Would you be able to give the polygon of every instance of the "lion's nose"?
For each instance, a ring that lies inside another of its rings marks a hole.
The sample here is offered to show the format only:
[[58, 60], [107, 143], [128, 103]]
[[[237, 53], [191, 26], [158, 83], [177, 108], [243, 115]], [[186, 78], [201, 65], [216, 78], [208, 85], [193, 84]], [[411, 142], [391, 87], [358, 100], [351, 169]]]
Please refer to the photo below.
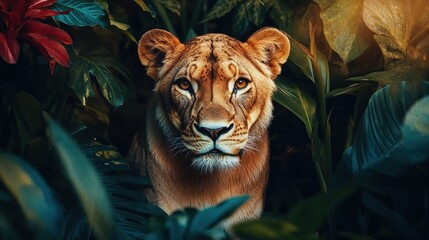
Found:
[[214, 141], [215, 141], [222, 135], [227, 133], [233, 129], [233, 125], [235, 124], [230, 124], [230, 125], [226, 127], [222, 127], [212, 128], [195, 124], [194, 125], [195, 129], [200, 132], [200, 133], [209, 137]]

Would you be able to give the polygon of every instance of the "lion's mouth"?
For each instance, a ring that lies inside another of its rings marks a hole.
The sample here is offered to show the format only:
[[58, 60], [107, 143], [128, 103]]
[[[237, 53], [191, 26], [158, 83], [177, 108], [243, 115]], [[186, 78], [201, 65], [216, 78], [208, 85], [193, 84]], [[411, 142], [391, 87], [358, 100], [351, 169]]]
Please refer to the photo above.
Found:
[[215, 148], [211, 149], [211, 150], [204, 153], [198, 154], [195, 156], [211, 155], [222, 155], [229, 156], [233, 156], [235, 157], [240, 155], [238, 154], [234, 154], [226, 153], [216, 148]]

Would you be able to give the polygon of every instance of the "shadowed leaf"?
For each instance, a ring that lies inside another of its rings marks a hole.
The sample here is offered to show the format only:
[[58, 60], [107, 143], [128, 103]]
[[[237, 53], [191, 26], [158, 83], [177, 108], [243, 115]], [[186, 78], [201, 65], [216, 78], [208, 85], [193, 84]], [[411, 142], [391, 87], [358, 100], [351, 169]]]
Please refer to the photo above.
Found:
[[236, 5], [242, 1], [243, 0], [218, 0], [215, 4], [211, 9], [204, 20], [202, 21], [204, 22], [209, 21], [214, 19], [219, 18], [230, 12]]
[[62, 221], [62, 211], [55, 198], [51, 190], [40, 175], [26, 162], [16, 156], [0, 152], [0, 180], [16, 199], [26, 218], [29, 226], [33, 229], [34, 233], [41, 239], [58, 239], [60, 234], [60, 228]]

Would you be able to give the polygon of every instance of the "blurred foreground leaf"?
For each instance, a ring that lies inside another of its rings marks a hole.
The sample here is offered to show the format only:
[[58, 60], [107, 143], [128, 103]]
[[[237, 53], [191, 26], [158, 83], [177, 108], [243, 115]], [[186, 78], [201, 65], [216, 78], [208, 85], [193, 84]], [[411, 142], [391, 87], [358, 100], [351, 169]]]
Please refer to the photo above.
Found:
[[50, 188], [39, 174], [29, 164], [18, 157], [10, 154], [0, 152], [0, 180], [11, 193], [17, 201], [25, 216], [28, 224], [33, 232], [35, 237], [37, 236], [40, 239], [58, 239], [61, 232], [62, 214], [62, 210], [58, 204]]
[[219, 18], [225, 15], [231, 11], [238, 3], [242, 1], [243, 0], [217, 0], [214, 6], [211, 8], [203, 22], [209, 21], [214, 19]]
[[88, 221], [94, 232], [97, 239], [109, 239], [113, 237], [116, 231], [113, 217], [112, 208], [104, 187], [96, 171], [74, 141], [70, 138], [68, 134], [63, 130], [52, 120], [48, 118], [48, 124], [52, 143], [61, 161], [65, 173], [75, 191], [87, 217]]

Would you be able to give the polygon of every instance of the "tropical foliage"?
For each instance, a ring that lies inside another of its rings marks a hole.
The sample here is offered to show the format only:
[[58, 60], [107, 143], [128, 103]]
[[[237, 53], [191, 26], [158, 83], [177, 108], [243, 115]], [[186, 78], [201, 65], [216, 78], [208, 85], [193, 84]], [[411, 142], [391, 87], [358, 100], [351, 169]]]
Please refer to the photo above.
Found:
[[[429, 85], [428, 80], [429, 58], [429, 3], [425, 0], [316, 0], [312, 1], [280, 0], [145, 0], [0, 0], [0, 239], [230, 239], [232, 235], [244, 239], [429, 239], [429, 155], [427, 149], [429, 145]], [[144, 112], [153, 84], [139, 63], [136, 52], [136, 40], [146, 31], [155, 27], [167, 29], [184, 41], [208, 32], [221, 32], [243, 40], [256, 30], [265, 26], [274, 26], [289, 34], [291, 41], [291, 54], [276, 82], [275, 115], [271, 128], [271, 171], [267, 190], [265, 211], [262, 218], [234, 226], [227, 232], [215, 226], [235, 211], [248, 197], [238, 196], [203, 210], [189, 208], [179, 209], [169, 217], [158, 207], [148, 204], [141, 190], [151, 186], [149, 179], [133, 175], [125, 159], [133, 135], [144, 120]]]

